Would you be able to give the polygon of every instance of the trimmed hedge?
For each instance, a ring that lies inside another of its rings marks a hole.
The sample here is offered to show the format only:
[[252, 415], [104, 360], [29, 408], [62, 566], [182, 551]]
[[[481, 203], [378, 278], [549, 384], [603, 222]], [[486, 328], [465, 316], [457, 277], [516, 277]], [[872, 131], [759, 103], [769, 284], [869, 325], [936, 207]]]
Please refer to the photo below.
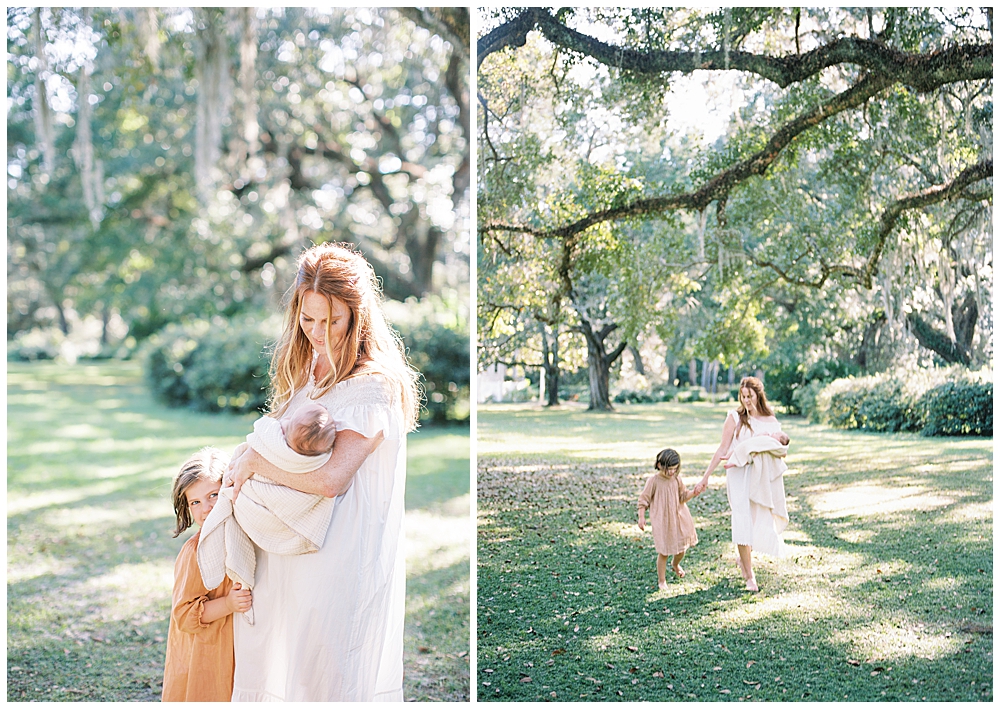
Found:
[[957, 367], [947, 369], [903, 370], [858, 378], [839, 379], [823, 386], [813, 383], [799, 391], [799, 404], [812, 421], [825, 423], [842, 428], [854, 428], [881, 432], [918, 431], [925, 435], [992, 435], [992, 382], [985, 381], [986, 373], [972, 373]]
[[926, 423], [921, 433], [928, 436], [961, 435], [984, 436], [992, 436], [993, 428], [993, 382], [949, 382], [928, 391], [923, 398], [923, 405], [926, 412]]

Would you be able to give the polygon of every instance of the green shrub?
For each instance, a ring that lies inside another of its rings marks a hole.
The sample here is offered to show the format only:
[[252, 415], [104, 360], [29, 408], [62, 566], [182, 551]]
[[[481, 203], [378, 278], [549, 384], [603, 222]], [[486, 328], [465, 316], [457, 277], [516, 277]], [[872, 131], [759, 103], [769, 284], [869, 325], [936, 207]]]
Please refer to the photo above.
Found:
[[168, 405], [187, 406], [204, 411], [228, 411], [243, 413], [263, 409], [266, 403], [269, 358], [264, 348], [276, 339], [280, 331], [280, 315], [264, 319], [249, 314], [230, 320], [218, 317], [210, 321], [202, 320], [184, 324], [171, 324], [150, 338], [144, 350], [146, 379], [154, 394]]
[[921, 433], [927, 436], [960, 435], [992, 436], [993, 428], [993, 382], [958, 381], [946, 383], [927, 391], [920, 401], [926, 416], [926, 423]]
[[804, 415], [813, 423], [820, 423], [822, 420], [818, 407], [818, 397], [821, 391], [828, 386], [829, 382], [816, 379], [796, 389], [793, 395], [793, 406], [795, 411]]
[[470, 342], [467, 330], [454, 328], [433, 319], [424, 319], [396, 325], [406, 347], [411, 364], [421, 373], [425, 397], [424, 406], [421, 412], [421, 421], [438, 423], [468, 421], [470, 414]]
[[824, 422], [836, 427], [889, 432], [904, 431], [920, 431], [925, 435], [992, 435], [992, 383], [988, 382], [986, 373], [974, 373], [958, 367], [935, 369], [906, 369], [858, 378], [838, 379], [825, 386], [813, 383], [800, 390], [799, 403], [812, 421]]

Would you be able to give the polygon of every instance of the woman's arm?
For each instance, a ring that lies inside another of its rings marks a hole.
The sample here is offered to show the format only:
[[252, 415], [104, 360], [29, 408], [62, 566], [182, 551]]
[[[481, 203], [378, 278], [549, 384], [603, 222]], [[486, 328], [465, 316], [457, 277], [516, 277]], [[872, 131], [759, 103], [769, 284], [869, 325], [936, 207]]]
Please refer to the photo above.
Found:
[[275, 466], [249, 447], [231, 461], [224, 485], [233, 484], [233, 500], [235, 501], [244, 482], [255, 474], [259, 474], [275, 482], [303, 492], [330, 497], [341, 495], [350, 487], [354, 475], [366, 459], [384, 439], [382, 432], [372, 438], [367, 438], [352, 430], [345, 430], [338, 433], [334, 444], [333, 453], [329, 461], [313, 472], [298, 474], [289, 473]]
[[721, 442], [703, 476], [694, 488], [695, 494], [701, 494], [707, 487], [709, 477], [727, 452], [731, 444], [735, 432], [736, 424], [734, 417], [727, 415], [723, 430]]

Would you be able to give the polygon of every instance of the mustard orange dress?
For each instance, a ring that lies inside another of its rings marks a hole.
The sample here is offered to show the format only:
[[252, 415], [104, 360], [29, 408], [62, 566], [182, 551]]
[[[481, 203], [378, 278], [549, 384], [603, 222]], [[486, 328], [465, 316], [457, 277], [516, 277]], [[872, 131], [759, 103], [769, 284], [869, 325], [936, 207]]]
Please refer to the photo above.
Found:
[[201, 621], [206, 602], [227, 595], [231, 589], [232, 581], [227, 577], [219, 587], [210, 591], [203, 584], [197, 562], [196, 555], [199, 531], [184, 544], [175, 562], [172, 607], [169, 625], [162, 694], [161, 701], [213, 701], [230, 702], [232, 695], [234, 669], [233, 614], [227, 615], [208, 624]]
[[698, 539], [693, 520], [686, 503], [695, 496], [693, 492], [688, 490], [678, 475], [669, 478], [655, 472], [648, 480], [639, 498], [638, 512], [649, 508], [655, 548], [659, 554], [666, 556], [682, 553], [697, 543]]

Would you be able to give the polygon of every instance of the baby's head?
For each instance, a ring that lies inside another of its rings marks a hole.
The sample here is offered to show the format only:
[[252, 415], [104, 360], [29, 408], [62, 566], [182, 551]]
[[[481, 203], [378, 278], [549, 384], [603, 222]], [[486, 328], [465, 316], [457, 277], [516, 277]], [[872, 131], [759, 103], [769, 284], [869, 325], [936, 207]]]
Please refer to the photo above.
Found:
[[173, 481], [172, 500], [176, 517], [176, 527], [173, 536], [177, 537], [194, 523], [201, 526], [214, 506], [229, 460], [229, 456], [214, 447], [206, 447], [196, 453], [183, 464]]
[[322, 455], [332, 450], [336, 434], [335, 424], [329, 420], [329, 415], [325, 407], [317, 403], [310, 403], [298, 409], [290, 418], [281, 421], [282, 430], [288, 446], [297, 453], [308, 456]]
[[679, 474], [681, 462], [679, 454], [673, 449], [668, 448], [660, 451], [657, 455], [655, 463], [655, 467], [658, 472], [665, 477], [673, 477]]

